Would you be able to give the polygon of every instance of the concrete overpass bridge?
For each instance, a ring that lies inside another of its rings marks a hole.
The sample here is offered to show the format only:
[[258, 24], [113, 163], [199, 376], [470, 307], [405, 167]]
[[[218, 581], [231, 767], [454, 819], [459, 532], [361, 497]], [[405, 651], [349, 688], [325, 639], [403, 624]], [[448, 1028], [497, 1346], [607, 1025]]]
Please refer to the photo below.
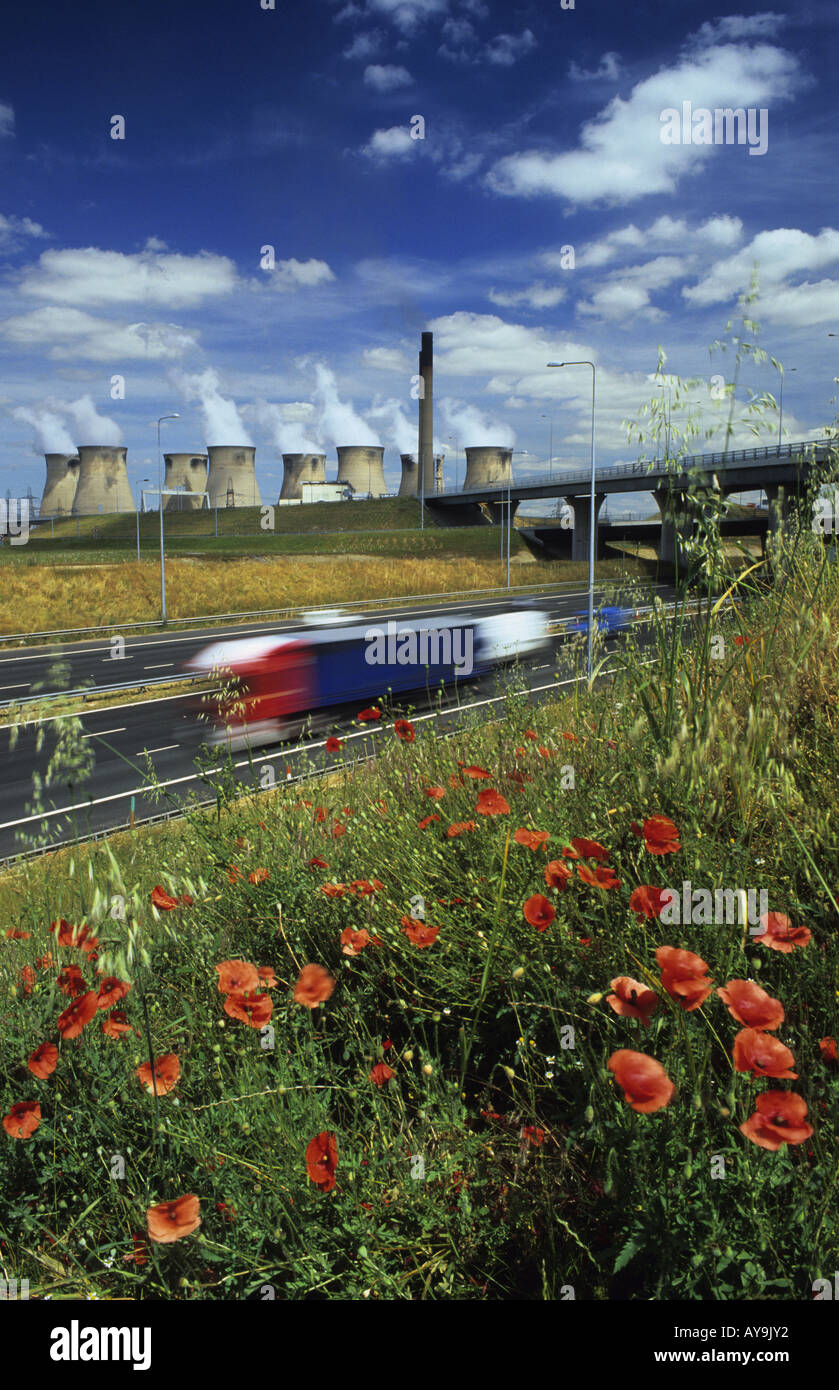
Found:
[[[709, 489], [725, 497], [735, 492], [759, 490], [766, 492], [769, 509], [767, 527], [777, 531], [787, 519], [790, 506], [802, 492], [813, 468], [829, 459], [832, 445], [820, 442], [802, 441], [795, 443], [691, 455], [667, 462], [640, 462], [595, 469], [595, 527], [605, 497], [623, 493], [652, 492], [661, 514], [658, 551], [660, 562], [675, 564], [679, 533], [691, 523], [691, 499], [698, 490]], [[484, 484], [468, 489], [447, 489], [424, 501], [440, 524], [456, 525], [501, 524], [522, 501], [561, 497], [575, 510], [570, 557], [581, 561], [588, 557], [591, 520], [591, 469], [581, 469], [548, 479], [543, 476], [523, 475], [506, 484]]]

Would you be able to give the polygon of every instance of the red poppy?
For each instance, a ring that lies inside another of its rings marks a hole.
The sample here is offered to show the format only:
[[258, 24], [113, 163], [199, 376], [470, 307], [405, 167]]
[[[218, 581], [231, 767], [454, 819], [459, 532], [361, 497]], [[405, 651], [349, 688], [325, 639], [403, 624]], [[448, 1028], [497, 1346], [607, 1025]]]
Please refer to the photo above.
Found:
[[176, 1085], [180, 1076], [181, 1069], [179, 1060], [176, 1054], [170, 1053], [155, 1059], [153, 1072], [150, 1063], [146, 1062], [136, 1068], [136, 1075], [149, 1093], [160, 1096], [168, 1094]]
[[822, 1057], [825, 1061], [839, 1061], [839, 1056], [837, 1053], [837, 1040], [830, 1036], [828, 1036], [819, 1040], [819, 1046]]
[[524, 730], [524, 737], [532, 741], [538, 741], [538, 734], [534, 731], [530, 729]]
[[776, 1151], [784, 1144], [800, 1144], [813, 1135], [813, 1127], [803, 1119], [807, 1113], [807, 1105], [802, 1097], [792, 1091], [769, 1090], [756, 1097], [756, 1110], [739, 1128], [744, 1135], [759, 1146], [771, 1151]]
[[327, 752], [336, 752], [340, 750], [343, 745], [341, 740], [334, 736], [331, 736], [327, 738], [325, 746]]
[[407, 742], [413, 742], [415, 738], [415, 733], [414, 726], [410, 721], [403, 719], [395, 720], [393, 727], [394, 731], [401, 740]]
[[531, 1125], [522, 1126], [520, 1137], [530, 1144], [538, 1147], [542, 1145], [544, 1141], [546, 1132], [544, 1129]]
[[54, 959], [51, 952], [46, 952], [45, 954], [37, 958], [36, 959], [36, 964], [39, 968], [44, 970], [52, 968], [54, 964]]
[[95, 1016], [98, 1011], [98, 998], [96, 992], [89, 991], [73, 1001], [59, 1016], [57, 1020], [57, 1028], [65, 1040], [69, 1040], [81, 1034], [82, 1030]]
[[361, 897], [371, 895], [382, 888], [383, 886], [379, 880], [370, 881], [370, 880], [359, 879], [353, 881], [349, 886], [350, 891], [357, 896]]
[[607, 1002], [618, 1016], [637, 1018], [647, 1029], [650, 1025], [650, 1019], [659, 1002], [656, 994], [645, 985], [629, 977], [619, 976], [612, 980], [610, 984], [615, 993], [607, 997]]
[[554, 751], [545, 746], [539, 746], [538, 753], [545, 759], [553, 758], [555, 755]]
[[225, 996], [224, 1010], [227, 1015], [255, 1029], [261, 1029], [270, 1021], [273, 1010], [273, 1002], [268, 994], [246, 994], [232, 991]]
[[713, 982], [707, 975], [708, 966], [700, 957], [688, 951], [663, 945], [656, 950], [656, 958], [661, 970], [661, 982], [668, 994], [680, 1002], [685, 1011], [692, 1011], [700, 1007], [711, 994]]
[[27, 995], [31, 993], [36, 979], [34, 971], [29, 965], [25, 965], [20, 972], [20, 978], [22, 982], [24, 994]]
[[425, 788], [424, 794], [428, 797], [435, 800], [443, 799], [446, 793], [443, 787], [435, 784]]
[[488, 789], [479, 793], [476, 809], [476, 813], [488, 816], [509, 814], [510, 810], [509, 804], [503, 796], [494, 789]]
[[255, 966], [243, 960], [226, 960], [219, 964], [215, 968], [219, 976], [218, 987], [219, 992], [227, 994], [249, 992], [258, 989], [258, 972]]
[[319, 869], [329, 869], [329, 863], [320, 857], [316, 856], [309, 860], [309, 866], [312, 870]]
[[278, 984], [273, 968], [269, 966], [258, 968], [258, 973], [260, 985], [262, 989], [269, 989], [276, 988]]
[[9, 1112], [3, 1119], [3, 1126], [9, 1137], [21, 1139], [28, 1139], [38, 1127], [41, 1121], [41, 1111], [39, 1102], [16, 1102], [12, 1105]]
[[416, 946], [421, 949], [429, 947], [434, 943], [439, 933], [439, 926], [429, 926], [419, 920], [404, 915], [401, 920], [402, 928], [410, 941]]
[[648, 852], [655, 855], [662, 855], [677, 852], [681, 847], [679, 836], [680, 832], [672, 821], [665, 816], [657, 815], [645, 820], [642, 827], [633, 821], [631, 828], [636, 835], [643, 838]]
[[556, 913], [554, 908], [547, 898], [540, 894], [534, 894], [523, 904], [522, 911], [526, 921], [540, 932], [545, 931], [555, 918]]
[[322, 884], [320, 889], [321, 893], [330, 898], [343, 897], [346, 891], [346, 886], [341, 883], [337, 884]]
[[534, 831], [524, 828], [519, 828], [514, 833], [513, 838], [515, 842], [529, 849], [534, 852], [542, 847], [550, 837], [549, 832], [543, 831]]
[[98, 1009], [109, 1009], [124, 998], [125, 998], [131, 987], [128, 983], [121, 981], [115, 977], [106, 977], [101, 981], [98, 993]]
[[336, 982], [333, 976], [322, 966], [318, 964], [307, 964], [302, 969], [294, 988], [293, 997], [296, 1002], [308, 1008], [313, 1009], [320, 1003], [332, 996]]
[[47, 1079], [56, 1068], [58, 1060], [58, 1050], [55, 1044], [48, 1042], [44, 1042], [30, 1056], [27, 1064], [30, 1071], [39, 1079]]
[[472, 820], [461, 822], [451, 824], [447, 831], [447, 836], [450, 838], [458, 837], [464, 833], [475, 830], [476, 826], [476, 822]]
[[334, 824], [332, 832], [332, 837], [335, 839], [342, 837], [346, 832], [346, 826], [337, 821]]
[[23, 930], [16, 928], [9, 928], [5, 934], [6, 938], [13, 939], [30, 939], [31, 934]]
[[551, 860], [546, 865], [544, 871], [544, 878], [547, 886], [556, 890], [562, 890], [566, 887], [569, 880], [573, 875], [573, 870], [560, 860]]
[[250, 872], [248, 876], [248, 881], [253, 884], [258, 884], [270, 878], [269, 871], [265, 868], [260, 867], [255, 870]]
[[441, 818], [438, 814], [432, 813], [418, 821], [418, 828], [422, 830], [428, 827], [428, 825], [434, 822], [440, 822]]
[[181, 1239], [197, 1230], [201, 1223], [199, 1198], [193, 1194], [188, 1194], [173, 1201], [161, 1203], [147, 1209], [147, 1231], [149, 1239], [154, 1243], [169, 1244]]
[[234, 865], [229, 867], [228, 876], [228, 882], [235, 883], [243, 879], [244, 875], [241, 869], [237, 866]]
[[237, 1219], [237, 1213], [235, 1207], [228, 1205], [225, 1201], [216, 1202], [216, 1209], [225, 1220], [232, 1223]]
[[153, 889], [151, 895], [151, 904], [161, 910], [169, 911], [177, 908], [179, 904], [178, 898], [170, 895], [160, 885], [156, 885]]
[[573, 733], [569, 732], [563, 732], [562, 737], [568, 741], [578, 742], [579, 740], [577, 736]]
[[586, 863], [581, 863], [577, 869], [578, 878], [584, 882], [607, 891], [619, 887], [621, 882], [614, 873], [611, 867], [598, 864], [593, 871]]
[[86, 991], [87, 987], [79, 966], [73, 964], [65, 967], [59, 974], [57, 981], [58, 986], [62, 993], [72, 998], [77, 998]]
[[733, 637], [734, 644], [740, 646], [746, 645], [746, 639], [742, 635], [738, 634]]
[[459, 763], [462, 777], [467, 777], [474, 780], [487, 779], [491, 779], [492, 775], [490, 772], [476, 765], [466, 765]]
[[98, 939], [92, 935], [89, 927], [85, 924], [73, 926], [64, 919], [60, 919], [51, 923], [51, 931], [57, 934], [57, 946], [62, 947], [68, 947], [80, 949], [89, 956], [92, 951], [98, 946]]
[[762, 934], [754, 936], [754, 941], [760, 942], [767, 947], [789, 955], [795, 947], [805, 948], [811, 940], [811, 931], [805, 927], [792, 927], [790, 920], [784, 913], [770, 912], [760, 917], [759, 924], [765, 929]]
[[373, 1066], [369, 1074], [369, 1079], [376, 1085], [380, 1087], [384, 1085], [392, 1079], [395, 1073], [390, 1067], [382, 1062]]
[[337, 1138], [335, 1134], [323, 1130], [308, 1143], [305, 1153], [307, 1173], [311, 1181], [325, 1192], [331, 1191], [335, 1184], [335, 1172], [337, 1165]]
[[790, 1069], [794, 1061], [793, 1053], [776, 1038], [758, 1029], [746, 1027], [739, 1032], [734, 1039], [733, 1050], [734, 1069], [739, 1072], [748, 1072], [756, 1076], [767, 1076], [776, 1079], [797, 1079], [797, 1074]]
[[382, 716], [380, 710], [373, 708], [368, 708], [358, 713], [357, 718], [359, 722], [371, 722], [380, 720]]
[[727, 982], [726, 986], [717, 989], [717, 994], [727, 1006], [732, 1017], [747, 1028], [763, 1030], [775, 1030], [783, 1023], [785, 1016], [783, 1005], [750, 980], [735, 979]]
[[635, 1111], [645, 1114], [652, 1113], [668, 1105], [675, 1093], [675, 1087], [661, 1064], [652, 1058], [632, 1050], [618, 1050], [609, 1057], [607, 1066], [614, 1074], [619, 1085], [623, 1089], [626, 1100]]
[[131, 1025], [127, 1021], [127, 1016], [122, 1010], [112, 1010], [101, 1023], [101, 1030], [104, 1035], [113, 1039], [118, 1039], [121, 1034], [132, 1031]]
[[570, 846], [563, 847], [561, 854], [565, 857], [585, 859], [593, 859], [600, 862], [606, 862], [610, 856], [609, 851], [599, 842], [585, 838], [576, 837], [572, 841]]
[[663, 894], [668, 891], [651, 885], [641, 885], [632, 891], [629, 901], [629, 908], [634, 912], [639, 922], [645, 919], [654, 919], [660, 916], [663, 905]]
[[360, 954], [370, 942], [370, 934], [365, 928], [357, 931], [350, 927], [346, 927], [342, 932], [340, 938], [342, 953], [351, 957]]
[[316, 807], [314, 814], [314, 821], [317, 823], [321, 823], [325, 822], [329, 815], [327, 808], [323, 807]]
[[133, 1253], [129, 1253], [123, 1256], [123, 1262], [134, 1262], [138, 1267], [148, 1262], [148, 1247], [144, 1239], [136, 1233], [132, 1233]]

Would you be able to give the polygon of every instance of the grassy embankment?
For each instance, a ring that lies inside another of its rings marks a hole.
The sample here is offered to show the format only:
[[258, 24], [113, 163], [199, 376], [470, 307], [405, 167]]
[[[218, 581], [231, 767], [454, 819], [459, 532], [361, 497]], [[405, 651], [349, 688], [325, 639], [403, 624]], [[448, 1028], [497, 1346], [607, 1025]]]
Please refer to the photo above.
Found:
[[[482, 717], [449, 741], [418, 721], [410, 743], [388, 728], [375, 761], [347, 769], [344, 779], [238, 802], [221, 786], [216, 814], [66, 853], [16, 871], [3, 882], [4, 928], [23, 933], [1, 942], [2, 1108], [37, 1103], [41, 1120], [27, 1139], [1, 1135], [0, 1198], [3, 1274], [30, 1278], [32, 1295], [242, 1299], [272, 1283], [279, 1298], [552, 1299], [803, 1299], [838, 1266], [835, 1136], [839, 1105], [839, 1070], [826, 1039], [836, 1032], [837, 944], [836, 715], [839, 692], [839, 577], [812, 537], [803, 537], [761, 590], [741, 580], [742, 609], [730, 628], [713, 615], [690, 634], [662, 626], [652, 666], [633, 663], [605, 690], [533, 709], [514, 695], [497, 723]], [[629, 898], [641, 886], [681, 888], [686, 879], [697, 889], [762, 889], [799, 932], [779, 950], [738, 922], [664, 924], [653, 895]], [[127, 1032], [105, 1036], [106, 1007], [70, 1039], [56, 1027], [75, 990], [97, 991], [105, 975], [121, 980], [100, 1003], [116, 1003]], [[192, 1194], [201, 1225], [172, 1244], [149, 1243], [146, 1210]], [[741, 1131], [763, 1093], [798, 1094], [805, 1121], [750, 1130], [778, 1147], [762, 1147]], [[653, 1060], [653, 1113], [644, 1113], [638, 1078], [619, 1085], [609, 1063], [625, 1049]], [[252, 994], [221, 994], [216, 966], [231, 959], [271, 970]], [[307, 962], [323, 967], [336, 983], [317, 1009], [294, 1000], [295, 983]], [[747, 988], [755, 1014], [736, 1017], [715, 991], [732, 980], [753, 980], [785, 1013]], [[98, 940], [97, 961], [49, 932], [55, 919], [89, 923]], [[655, 951], [669, 945], [703, 957], [677, 960], [690, 983], [663, 982]], [[647, 1021], [609, 1006], [617, 976], [631, 977]], [[39, 1080], [26, 1062], [46, 1042], [57, 1044], [56, 1070]], [[313, 1164], [316, 1136], [334, 1136], [338, 1166]], [[155, 884], [195, 902], [159, 911], [149, 901]], [[159, 1095], [148, 1094], [135, 1072], [159, 1057]], [[743, 1017], [766, 1029], [743, 1040]], [[538, 832], [531, 849], [515, 831]]]

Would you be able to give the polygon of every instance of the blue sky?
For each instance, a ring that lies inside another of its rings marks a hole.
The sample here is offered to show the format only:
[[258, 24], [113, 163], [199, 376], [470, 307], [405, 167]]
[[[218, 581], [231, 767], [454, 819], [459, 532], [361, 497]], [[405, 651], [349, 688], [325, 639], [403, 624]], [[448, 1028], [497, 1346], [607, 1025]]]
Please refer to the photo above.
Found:
[[[658, 343], [666, 347], [668, 371], [703, 379], [690, 396], [704, 428], [723, 418], [707, 386], [729, 363], [708, 357], [758, 262], [760, 343], [785, 365], [784, 428], [790, 438], [818, 437], [831, 419], [839, 353], [839, 262], [835, 204], [837, 101], [834, 68], [839, 10], [822, 0], [796, 7], [634, 5], [575, 0], [573, 8], [470, 0], [280, 0], [269, 10], [254, 0], [68, 6], [49, 1], [5, 13], [0, 85], [0, 491], [41, 493], [47, 445], [119, 442], [127, 446], [132, 484], [156, 470], [155, 416], [176, 410], [182, 417], [164, 428], [164, 449], [253, 441], [264, 500], [275, 500], [283, 473], [278, 451], [321, 446], [334, 477], [335, 444], [380, 442], [395, 487], [399, 449], [415, 447], [416, 403], [410, 393], [421, 331], [434, 331], [436, 428], [451, 483], [464, 445], [499, 441], [521, 450], [517, 470], [547, 471], [552, 420], [554, 469], [588, 458], [591, 378], [584, 369], [547, 370], [548, 360], [590, 359], [597, 363], [597, 458], [604, 464], [634, 457], [621, 422], [653, 395]], [[689, 100], [695, 110], [737, 107], [765, 112], [766, 152], [752, 155], [748, 144], [663, 144], [661, 112]], [[769, 363], [747, 372], [739, 389], [778, 393], [779, 373]], [[125, 139], [111, 139], [114, 116], [124, 117]], [[124, 398], [112, 398], [113, 376], [124, 377]], [[263, 267], [265, 246], [274, 248], [274, 269]]]

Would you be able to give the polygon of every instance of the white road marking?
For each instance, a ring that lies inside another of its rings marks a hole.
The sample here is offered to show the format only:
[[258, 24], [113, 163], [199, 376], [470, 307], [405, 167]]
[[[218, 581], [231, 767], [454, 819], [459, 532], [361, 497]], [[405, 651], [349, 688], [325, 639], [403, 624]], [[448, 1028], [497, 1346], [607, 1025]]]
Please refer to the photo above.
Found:
[[135, 754], [135, 756], [149, 755], [170, 750], [181, 746], [178, 744], [172, 744], [153, 749], [144, 749]]
[[12, 685], [0, 686], [0, 690], [8, 690], [15, 689], [28, 688], [30, 683], [29, 682], [25, 683]]
[[169, 662], [152, 665], [143, 666], [143, 670], [163, 669], [164, 667], [168, 668], [173, 666], [176, 664], [173, 662]]
[[118, 732], [122, 732], [126, 731], [126, 726], [102, 731], [95, 731], [90, 733], [82, 734], [81, 737], [86, 738], [97, 737]]

